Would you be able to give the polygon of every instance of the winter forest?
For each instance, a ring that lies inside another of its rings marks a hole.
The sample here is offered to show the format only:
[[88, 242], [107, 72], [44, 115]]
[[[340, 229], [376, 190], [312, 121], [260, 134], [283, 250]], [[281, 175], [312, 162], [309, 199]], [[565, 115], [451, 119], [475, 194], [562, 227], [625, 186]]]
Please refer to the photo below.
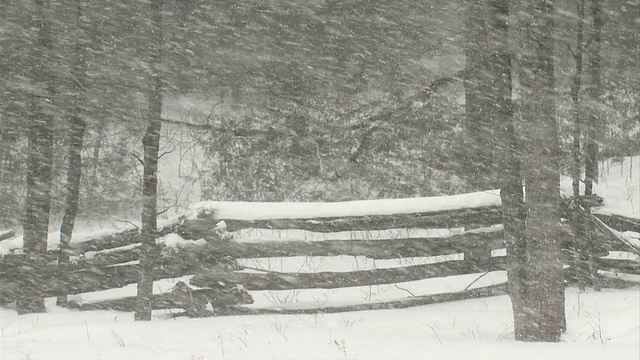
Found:
[[0, 0], [0, 358], [5, 359], [379, 359], [640, 359], [640, 2], [636, 0], [392, 0], [215, 0]]

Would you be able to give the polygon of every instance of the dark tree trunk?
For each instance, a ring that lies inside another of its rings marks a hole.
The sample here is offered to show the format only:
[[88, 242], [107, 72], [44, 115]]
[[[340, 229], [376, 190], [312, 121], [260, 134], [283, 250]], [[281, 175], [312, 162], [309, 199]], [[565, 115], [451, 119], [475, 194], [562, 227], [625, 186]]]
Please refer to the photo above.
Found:
[[[69, 256], [68, 249], [71, 241], [79, 206], [79, 194], [82, 172], [82, 156], [83, 142], [86, 124], [83, 118], [83, 100], [84, 86], [86, 74], [85, 69], [86, 55], [84, 26], [83, 21], [85, 0], [77, 0], [76, 4], [77, 20], [75, 52], [75, 58], [72, 67], [73, 80], [76, 85], [73, 100], [73, 106], [69, 120], [69, 129], [66, 140], [68, 164], [66, 176], [66, 188], [65, 211], [60, 229], [60, 251], [58, 265], [61, 270], [61, 277], [65, 274], [64, 267], [69, 263]], [[59, 305], [63, 305], [67, 302], [65, 297], [61, 297], [57, 299]]]
[[48, 228], [50, 212], [50, 201], [52, 170], [53, 130], [53, 74], [50, 68], [52, 60], [51, 15], [51, 6], [48, 0], [36, 0], [33, 17], [33, 28], [37, 35], [31, 46], [33, 50], [33, 58], [31, 64], [34, 89], [30, 100], [28, 112], [28, 149], [27, 172], [27, 193], [25, 205], [24, 230], [24, 263], [21, 269], [26, 272], [19, 277], [25, 282], [21, 285], [22, 296], [18, 297], [17, 309], [20, 314], [45, 311], [44, 300], [41, 291], [43, 287], [38, 276], [45, 264], [45, 259], [47, 248]]
[[525, 4], [524, 12], [521, 17], [522, 41], [520, 48], [520, 80], [522, 87], [523, 117], [526, 142], [527, 162], [525, 170], [526, 188], [526, 206], [527, 210], [525, 234], [527, 239], [526, 258], [526, 297], [522, 308], [515, 314], [516, 318], [522, 318], [522, 322], [515, 322], [515, 339], [527, 341], [559, 341], [565, 323], [564, 310], [564, 299], [563, 268], [561, 263], [559, 169], [559, 150], [555, 104], [554, 47], [554, 7], [548, 0], [534, 0]]
[[135, 320], [151, 321], [151, 300], [153, 287], [154, 265], [152, 256], [157, 232], [157, 194], [158, 180], [157, 176], [159, 148], [161, 125], [162, 95], [163, 86], [158, 67], [161, 60], [161, 51], [163, 42], [162, 27], [162, 1], [151, 1], [151, 31], [149, 51], [150, 88], [149, 103], [147, 114], [147, 128], [143, 138], [144, 156], [143, 186], [142, 193], [143, 198], [142, 223], [142, 244], [140, 258], [140, 269], [137, 293], [137, 307], [135, 315]]
[[604, 20], [601, 7], [601, 0], [591, 0], [591, 12], [593, 24], [593, 28], [591, 34], [589, 71], [591, 79], [589, 88], [590, 114], [588, 118], [588, 122], [586, 138], [585, 180], [585, 195], [591, 195], [593, 192], [593, 184], [598, 182], [598, 158], [599, 154], [598, 135], [602, 130], [599, 105], [601, 101], [602, 90], [601, 71], [602, 60], [601, 59], [601, 30], [604, 24]]
[[500, 174], [497, 180], [497, 184], [501, 190], [501, 197], [504, 229], [504, 238], [507, 245], [509, 290], [514, 316], [514, 328], [521, 328], [526, 319], [523, 315], [526, 305], [526, 239], [524, 235], [524, 197], [522, 185], [522, 155], [515, 132], [512, 98], [512, 55], [509, 48], [509, 29], [508, 20], [510, 12], [510, 0], [489, 0], [488, 7], [490, 13], [488, 28], [491, 59], [490, 75], [492, 87], [489, 94], [492, 105], [491, 114], [494, 124], [494, 136], [496, 147], [496, 153], [494, 173]]
[[465, 159], [464, 170], [471, 185], [476, 189], [487, 189], [494, 183], [492, 171], [492, 156], [493, 146], [490, 140], [492, 136], [491, 131], [492, 129], [490, 111], [492, 107], [488, 94], [489, 92], [491, 59], [488, 49], [488, 35], [486, 17], [487, 13], [486, 0], [468, 0], [466, 6], [465, 23], [466, 27], [465, 31], [466, 37], [465, 50], [466, 66], [464, 86], [465, 92], [465, 148], [463, 152]]
[[575, 263], [573, 269], [580, 289], [584, 290], [587, 286], [591, 284], [590, 278], [591, 270], [589, 264], [591, 263], [590, 252], [587, 246], [588, 242], [586, 236], [584, 224], [585, 218], [584, 219], [585, 211], [581, 207], [579, 202], [582, 158], [581, 154], [582, 120], [581, 102], [580, 95], [582, 86], [584, 42], [585, 0], [578, 0], [577, 5], [578, 24], [577, 33], [577, 43], [575, 52], [572, 53], [576, 66], [571, 89], [571, 98], [573, 106], [574, 125], [573, 130], [572, 155], [572, 183], [573, 199], [571, 216], [572, 216], [571, 222], [575, 241], [573, 242], [576, 255], [574, 259]]
[[[19, 222], [19, 209], [20, 199], [23, 187], [23, 172], [19, 164], [23, 162], [19, 158], [19, 140], [23, 134], [24, 121], [20, 115], [21, 111], [20, 106], [19, 92], [13, 90], [11, 85], [20, 74], [21, 65], [20, 54], [24, 46], [14, 31], [9, 30], [4, 36], [0, 36], [0, 229], [15, 228]], [[18, 6], [11, 1], [4, 0], [0, 2], [0, 23], [9, 28], [14, 24], [19, 22], [18, 17]]]
[[573, 195], [576, 200], [580, 193], [579, 187], [581, 176], [581, 147], [580, 142], [582, 135], [582, 131], [580, 99], [580, 92], [582, 84], [583, 67], [584, 37], [585, 0], [578, 0], [577, 5], [578, 24], [577, 33], [577, 43], [575, 52], [571, 51], [575, 62], [575, 72], [571, 89], [571, 98], [573, 106], [574, 126], [573, 131], [572, 154], [573, 163], [572, 170], [572, 185]]

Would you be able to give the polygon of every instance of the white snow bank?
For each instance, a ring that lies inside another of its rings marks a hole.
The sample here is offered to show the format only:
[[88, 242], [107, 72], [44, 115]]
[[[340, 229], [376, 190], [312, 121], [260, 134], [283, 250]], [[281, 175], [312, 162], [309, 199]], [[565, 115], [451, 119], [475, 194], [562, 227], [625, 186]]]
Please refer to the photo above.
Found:
[[364, 200], [356, 201], [315, 203], [311, 202], [242, 202], [206, 201], [193, 205], [190, 209], [195, 215], [201, 212], [207, 212], [213, 214], [216, 219], [249, 220], [284, 219], [304, 219], [334, 217], [365, 216], [403, 214], [436, 212], [441, 211], [492, 206], [500, 206], [500, 200], [499, 189], [479, 192], [449, 196], [444, 196], [400, 199]]

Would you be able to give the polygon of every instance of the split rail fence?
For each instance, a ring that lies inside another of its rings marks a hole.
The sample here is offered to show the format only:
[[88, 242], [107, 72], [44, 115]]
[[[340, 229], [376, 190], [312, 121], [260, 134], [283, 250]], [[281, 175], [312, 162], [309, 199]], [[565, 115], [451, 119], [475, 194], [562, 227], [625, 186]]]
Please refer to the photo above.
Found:
[[[160, 242], [155, 249], [155, 280], [179, 278], [191, 275], [189, 295], [208, 299], [219, 314], [258, 313], [262, 311], [236, 305], [251, 303], [251, 298], [220, 288], [220, 284], [239, 284], [249, 292], [267, 290], [332, 289], [361, 286], [391, 284], [434, 278], [505, 270], [507, 265], [502, 230], [502, 214], [498, 200], [442, 210], [429, 206], [429, 198], [421, 199], [427, 204], [422, 212], [420, 206], [408, 213], [387, 213], [375, 210], [364, 215], [347, 212], [341, 216], [328, 215], [295, 217], [278, 215], [277, 210], [271, 219], [269, 211], [263, 211], [260, 216], [237, 216], [232, 213], [208, 209], [159, 230], [159, 237], [175, 234], [186, 240], [201, 240], [193, 245], [171, 248]], [[56, 266], [57, 252], [51, 251], [48, 266], [35, 267], [18, 254], [5, 255], [0, 261], [0, 303], [12, 302], [20, 293], [20, 284], [28, 277], [37, 277], [44, 296], [65, 296], [118, 288], [138, 282], [140, 235], [138, 230], [130, 230], [71, 245], [72, 263], [64, 267]], [[358, 256], [373, 259], [400, 259], [458, 254], [433, 263], [345, 272], [288, 273], [273, 271], [246, 271], [232, 259], [277, 258], [300, 256], [317, 257], [340, 256]], [[299, 312], [324, 312], [409, 306], [507, 293], [505, 283], [453, 293], [411, 297], [393, 302], [367, 303], [337, 308], [297, 310]], [[610, 230], [640, 232], [640, 221], [613, 215], [596, 215], [603, 226], [595, 230], [600, 247], [608, 252], [637, 252], [637, 248], [623, 241]], [[602, 256], [595, 259], [596, 269], [616, 273], [640, 275], [640, 264], [636, 259], [628, 260]], [[78, 305], [82, 309], [110, 309], [130, 311], [134, 309], [135, 296]], [[153, 309], [185, 308], [172, 292], [152, 296]], [[260, 232], [268, 233], [292, 231], [304, 234], [308, 239], [261, 237]], [[364, 209], [379, 209], [385, 202], [360, 202]], [[390, 231], [405, 235], [393, 237], [366, 236]], [[619, 285], [625, 281], [609, 279], [608, 284]], [[242, 238], [247, 231], [254, 233], [250, 240]], [[345, 240], [345, 233], [357, 235]], [[446, 204], [447, 200], [440, 197], [438, 201]], [[573, 265], [569, 255], [566, 264]], [[278, 312], [272, 309], [261, 312]]]

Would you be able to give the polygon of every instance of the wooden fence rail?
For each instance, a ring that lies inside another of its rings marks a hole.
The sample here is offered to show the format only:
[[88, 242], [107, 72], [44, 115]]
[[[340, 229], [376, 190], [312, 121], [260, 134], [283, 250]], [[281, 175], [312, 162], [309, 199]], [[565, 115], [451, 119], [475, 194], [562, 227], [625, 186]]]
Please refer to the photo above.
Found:
[[[220, 283], [241, 284], [248, 291], [277, 290], [328, 289], [387, 284], [500, 270], [506, 269], [506, 256], [491, 256], [492, 251], [504, 249], [501, 221], [500, 206], [491, 205], [441, 211], [419, 211], [407, 214], [339, 216], [296, 219], [241, 219], [219, 216], [214, 212], [204, 212], [161, 229], [159, 237], [174, 234], [185, 240], [205, 239], [196, 245], [172, 248], [160, 242], [154, 251], [156, 280], [193, 275], [189, 284], [205, 288], [194, 290], [193, 294], [228, 304], [228, 295], [215, 287]], [[138, 277], [138, 263], [140, 248], [140, 234], [136, 229], [72, 245], [69, 251], [74, 262], [63, 268], [55, 266], [56, 252], [50, 253], [50, 264], [37, 268], [43, 296], [63, 296], [111, 289], [137, 283]], [[291, 273], [270, 271], [245, 271], [229, 259], [299, 257], [358, 256], [374, 259], [397, 259], [464, 254], [456, 260], [444, 259], [434, 263], [344, 272]], [[20, 281], [34, 273], [22, 255], [12, 254], [0, 259], [0, 302], [13, 301], [20, 291]], [[248, 229], [263, 229], [271, 232], [290, 230], [312, 232], [318, 240], [262, 238], [257, 231], [253, 239], [242, 239], [242, 232]], [[599, 269], [634, 274], [640, 274], [639, 261], [598, 258], [596, 262]], [[604, 224], [622, 231], [639, 231], [640, 221], [613, 215], [596, 215]], [[83, 305], [83, 308], [108, 308], [132, 311], [136, 299], [129, 297]], [[335, 235], [340, 232], [365, 233], [398, 229], [396, 238], [369, 238], [365, 236], [348, 239]], [[628, 245], [599, 229], [606, 251], [629, 251]], [[153, 296], [153, 308], [158, 309], [178, 306], [171, 293]], [[426, 231], [437, 229], [451, 229], [451, 235], [409, 236], [407, 229]], [[428, 303], [437, 298], [458, 299], [461, 294], [457, 293], [394, 303], [399, 306], [409, 303]], [[502, 285], [490, 291], [472, 290], [462, 292], [470, 296], [479, 296], [505, 291]], [[221, 236], [219, 225], [222, 220], [226, 226], [227, 236]], [[373, 308], [383, 305], [361, 304], [352, 308]], [[237, 303], [247, 303], [247, 298], [240, 298]]]

